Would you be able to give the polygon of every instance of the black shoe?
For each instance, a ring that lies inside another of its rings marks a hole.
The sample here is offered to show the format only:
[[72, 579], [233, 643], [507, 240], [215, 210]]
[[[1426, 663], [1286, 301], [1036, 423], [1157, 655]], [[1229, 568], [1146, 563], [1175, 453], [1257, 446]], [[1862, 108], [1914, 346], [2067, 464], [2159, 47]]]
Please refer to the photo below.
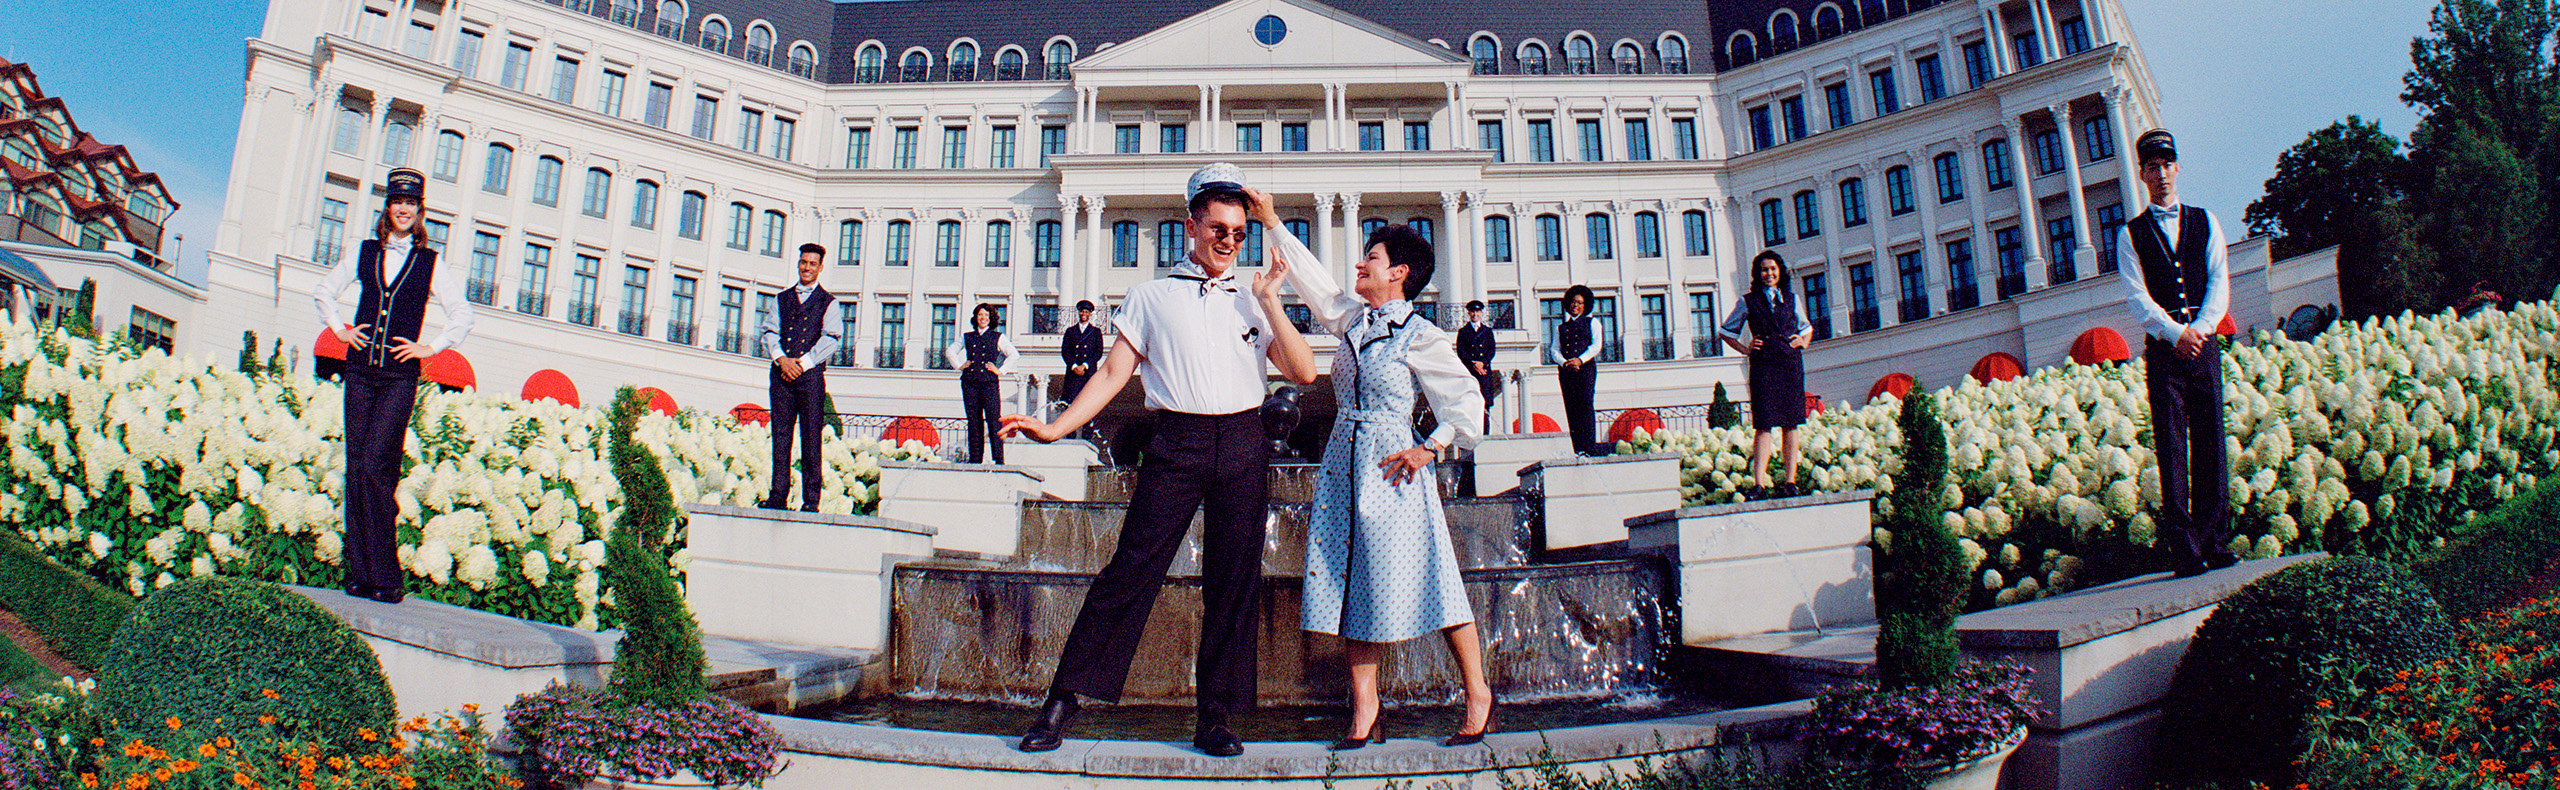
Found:
[[780, 496], [771, 496], [759, 502], [758, 507], [763, 509], [782, 510], [788, 509], [786, 499]]
[[814, 504], [808, 504], [799, 509], [804, 512], [814, 513], [819, 512], [818, 506]]
[[379, 588], [371, 590], [368, 596], [373, 600], [388, 604], [399, 604], [405, 597], [405, 589], [401, 587], [393, 587], [389, 588]]
[[351, 584], [344, 586], [344, 593], [351, 597], [366, 599], [371, 599], [375, 597], [377, 591], [371, 585]]
[[1205, 725], [1196, 731], [1192, 744], [1204, 753], [1216, 757], [1232, 757], [1240, 755], [1244, 752], [1243, 742], [1225, 725]]
[[2234, 566], [2240, 559], [2226, 548], [2216, 547], [2205, 555], [2202, 559], [2203, 565], [2211, 571]]
[[1781, 498], [1790, 498], [1802, 496], [1806, 493], [1797, 483], [1791, 481], [1779, 484], [1777, 496]]
[[1495, 717], [1499, 709], [1489, 709], [1484, 726], [1480, 729], [1471, 733], [1462, 731], [1454, 734], [1440, 742], [1443, 747], [1456, 747], [1474, 745], [1482, 742], [1495, 728]]
[[1033, 723], [1018, 743], [1017, 749], [1024, 752], [1045, 752], [1059, 748], [1068, 724], [1079, 710], [1079, 706], [1072, 692], [1053, 691], [1044, 703]]
[[1373, 743], [1384, 743], [1388, 738], [1382, 721], [1374, 721], [1365, 735], [1348, 737], [1335, 741], [1327, 747], [1329, 751], [1342, 751], [1355, 750]]

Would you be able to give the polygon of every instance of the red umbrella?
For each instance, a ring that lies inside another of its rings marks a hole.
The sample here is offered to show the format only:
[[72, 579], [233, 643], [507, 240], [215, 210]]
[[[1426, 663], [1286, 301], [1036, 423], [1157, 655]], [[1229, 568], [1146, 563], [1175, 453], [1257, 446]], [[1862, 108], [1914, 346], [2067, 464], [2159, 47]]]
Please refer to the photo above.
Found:
[[1867, 398], [1872, 400], [1888, 392], [1898, 398], [1905, 397], [1916, 385], [1916, 379], [1909, 374], [1896, 372], [1889, 374], [1879, 379], [1871, 388]]
[[1808, 392], [1804, 395], [1806, 403], [1806, 410], [1808, 414], [1815, 414], [1823, 411], [1823, 405], [1821, 399], [1813, 393]]
[[749, 424], [766, 425], [770, 424], [771, 414], [767, 407], [750, 403], [740, 403], [730, 411], [731, 417], [741, 424]]
[[[1533, 433], [1551, 433], [1562, 432], [1563, 428], [1551, 417], [1542, 413], [1533, 413], [1531, 424]], [[1515, 419], [1513, 429], [1516, 433], [1521, 430], [1519, 422]]]
[[674, 416], [677, 410], [677, 405], [671, 395], [656, 387], [644, 387], [638, 392], [647, 397], [648, 408], [665, 416]]
[[433, 383], [454, 389], [468, 389], [476, 386], [476, 373], [470, 361], [457, 351], [448, 349], [425, 359], [422, 364], [422, 377]]
[[1664, 426], [1660, 417], [1652, 409], [1641, 407], [1624, 410], [1613, 420], [1608, 433], [1608, 442], [1632, 441], [1636, 430], [1641, 429], [1650, 432], [1657, 432], [1662, 430]]
[[315, 357], [342, 360], [346, 359], [347, 344], [336, 336], [333, 329], [324, 328], [312, 344], [312, 352]]
[[2226, 312], [2222, 318], [2217, 330], [2217, 334], [2222, 335], [2230, 335], [2235, 336], [2239, 333], [2236, 324], [2230, 314]]
[[2092, 365], [2108, 362], [2124, 361], [2130, 358], [2129, 347], [2122, 335], [2109, 327], [2094, 327], [2081, 334], [2073, 343], [2070, 349], [2070, 358], [2073, 362], [2084, 365]]
[[2018, 378], [2023, 374], [2023, 367], [2017, 358], [2004, 352], [1994, 352], [1981, 358], [1971, 370], [1969, 375], [1977, 381], [1986, 384]]
[[940, 438], [939, 433], [928, 419], [915, 416], [904, 416], [894, 419], [883, 435], [884, 440], [901, 444], [910, 439], [917, 440], [930, 447], [938, 447]]
[[523, 386], [520, 395], [522, 399], [529, 401], [547, 398], [559, 403], [577, 408], [581, 404], [576, 386], [565, 374], [553, 369], [542, 369], [530, 375]]

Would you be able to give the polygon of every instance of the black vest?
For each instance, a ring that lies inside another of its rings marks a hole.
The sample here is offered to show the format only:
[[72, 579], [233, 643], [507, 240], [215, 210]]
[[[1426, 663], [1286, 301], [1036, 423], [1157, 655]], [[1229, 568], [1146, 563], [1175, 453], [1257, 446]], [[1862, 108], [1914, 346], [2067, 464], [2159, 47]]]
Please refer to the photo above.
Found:
[[967, 365], [963, 372], [963, 380], [970, 382], [984, 382], [996, 380], [997, 374], [977, 367], [979, 363], [994, 365], [1000, 363], [1002, 355], [999, 346], [1000, 333], [991, 328], [983, 331], [971, 331], [963, 334]]
[[412, 245], [410, 254], [389, 283], [382, 282], [382, 247], [378, 240], [367, 239], [360, 244], [357, 266], [361, 296], [353, 324], [369, 324], [366, 348], [349, 354], [348, 362], [411, 375], [419, 373], [419, 360], [401, 361], [394, 357], [391, 337], [423, 342], [420, 336], [426, 307], [431, 298], [436, 253], [424, 245], [422, 236]]
[[[796, 296], [796, 287], [783, 290], [777, 297], [779, 340], [783, 354], [798, 358], [808, 353], [823, 334], [825, 327], [821, 326], [827, 309], [834, 301], [831, 294], [822, 287], [812, 284], [810, 297], [803, 301]], [[824, 368], [827, 360], [815, 360], [810, 369]]]
[[2187, 205], [2180, 210], [2180, 239], [2173, 256], [2156, 212], [2147, 210], [2131, 224], [2129, 233], [2149, 295], [2174, 320], [2182, 324], [2192, 323], [2204, 302], [2207, 286], [2210, 237], [2209, 219], [2202, 209]]
[[1593, 319], [1587, 315], [1579, 317], [1569, 316], [1562, 320], [1558, 335], [1557, 347], [1560, 353], [1560, 362], [1569, 361], [1581, 355], [1590, 349], [1593, 342], [1592, 325]]
[[1460, 327], [1456, 343], [1457, 353], [1463, 362], [1480, 362], [1490, 364], [1496, 355], [1497, 348], [1493, 330], [1487, 325], [1480, 327], [1473, 324]]
[[1097, 326], [1072, 325], [1065, 330], [1062, 348], [1062, 358], [1067, 365], [1093, 365], [1103, 357], [1102, 330]]
[[1768, 300], [1763, 289], [1754, 287], [1744, 296], [1745, 320], [1754, 338], [1763, 340], [1762, 348], [1784, 347], [1793, 350], [1787, 341], [1803, 329], [1796, 321], [1795, 296], [1790, 292], [1780, 289], [1778, 301], [1773, 303]]

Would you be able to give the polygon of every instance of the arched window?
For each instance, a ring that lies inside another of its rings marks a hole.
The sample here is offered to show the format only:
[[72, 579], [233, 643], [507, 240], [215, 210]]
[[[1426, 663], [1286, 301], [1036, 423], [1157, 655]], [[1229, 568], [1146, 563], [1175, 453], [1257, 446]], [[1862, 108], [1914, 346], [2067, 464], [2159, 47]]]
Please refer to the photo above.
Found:
[[689, 15], [685, 4], [680, 0], [664, 0], [658, 4], [657, 18], [655, 28], [657, 34], [661, 37], [680, 40]]
[[903, 58], [900, 82], [924, 82], [929, 80], [931, 65], [930, 55], [920, 50], [908, 52]]
[[512, 150], [508, 145], [493, 143], [488, 147], [485, 167], [483, 190], [490, 193], [501, 195], [506, 194], [511, 177]]
[[1405, 224], [1422, 237], [1425, 242], [1436, 244], [1436, 225], [1433, 220], [1423, 217], [1412, 217]]
[[1794, 49], [1800, 44], [1800, 20], [1794, 13], [1781, 10], [1772, 15], [1769, 24], [1772, 41], [1770, 54], [1784, 53]]
[[1841, 182], [1838, 187], [1838, 193], [1842, 225], [1843, 228], [1863, 226], [1867, 221], [1868, 216], [1865, 185], [1862, 178], [1850, 178]]
[[660, 185], [652, 181], [643, 179], [635, 181], [633, 201], [633, 210], [630, 222], [633, 227], [644, 229], [654, 229]]
[[1112, 267], [1135, 267], [1138, 261], [1139, 249], [1139, 225], [1136, 221], [1123, 220], [1114, 223], [1112, 230]]
[[841, 266], [857, 266], [861, 264], [862, 252], [863, 221], [859, 219], [849, 219], [839, 222], [839, 236], [836, 258]]
[[611, 173], [601, 168], [591, 168], [587, 172], [584, 186], [586, 190], [582, 196], [582, 212], [589, 216], [603, 218], [608, 214]]
[[1727, 59], [1730, 67], [1739, 67], [1754, 62], [1758, 59], [1756, 40], [1748, 33], [1738, 32], [1728, 40]]
[[1024, 69], [1026, 58], [1022, 50], [1008, 47], [1000, 52], [997, 58], [997, 79], [1005, 81], [1020, 80], [1024, 78]]
[[1505, 216], [1490, 216], [1485, 219], [1484, 234], [1484, 252], [1486, 261], [1490, 263], [1506, 263], [1513, 261], [1513, 235], [1511, 219]]
[[1361, 231], [1365, 244], [1365, 239], [1387, 226], [1388, 222], [1381, 218], [1370, 218], [1361, 221]]
[[1524, 45], [1519, 54], [1519, 60], [1522, 74], [1535, 75], [1544, 75], [1549, 73], [1548, 64], [1548, 51], [1542, 43], [1532, 41]]
[[1060, 266], [1062, 248], [1062, 222], [1055, 220], [1042, 220], [1035, 223], [1034, 238], [1034, 268], [1056, 268]]
[[1613, 59], [1618, 74], [1636, 74], [1641, 73], [1641, 49], [1632, 42], [1622, 42], [1615, 47]]
[[1888, 14], [1879, 0], [1857, 0], [1855, 5], [1859, 26], [1864, 27], [1884, 21]]
[[1156, 263], [1157, 267], [1171, 267], [1179, 264], [1185, 259], [1185, 232], [1183, 222], [1167, 220], [1159, 223], [1157, 230]]
[[855, 81], [859, 83], [876, 83], [882, 81], [885, 58], [885, 53], [882, 47], [876, 44], [870, 44], [861, 48], [858, 53]]
[[1647, 211], [1637, 213], [1634, 217], [1634, 236], [1636, 256], [1640, 258], [1655, 258], [1662, 257], [1662, 237], [1659, 214]]
[[363, 130], [370, 125], [369, 113], [362, 107], [351, 101], [343, 101], [340, 106], [333, 145], [333, 149], [339, 153], [358, 154]]
[[1010, 266], [1012, 258], [1012, 224], [1006, 220], [994, 220], [987, 223], [986, 227], [985, 266], [1001, 268]]
[[1578, 75], [1595, 73], [1594, 57], [1595, 49], [1593, 42], [1588, 37], [1576, 35], [1568, 38], [1565, 47], [1569, 73]]
[[789, 73], [804, 78], [814, 78], [814, 70], [816, 55], [814, 48], [804, 44], [795, 44], [790, 50], [788, 62]]
[[1072, 42], [1063, 40], [1050, 43], [1046, 48], [1045, 79], [1062, 80], [1069, 77], [1068, 67], [1076, 58], [1076, 48]]
[[1667, 35], [1657, 43], [1657, 51], [1660, 62], [1660, 71], [1669, 74], [1688, 74], [1688, 58], [1685, 40], [1679, 36]]
[[761, 65], [771, 66], [775, 38], [773, 30], [760, 21], [748, 28], [747, 37], [746, 60]]
[[1705, 256], [1711, 253], [1710, 234], [1707, 212], [1693, 209], [1683, 212], [1682, 216], [1686, 254], [1690, 256]]
[[1844, 29], [1842, 14], [1837, 6], [1827, 4], [1816, 10], [1814, 25], [1816, 41], [1826, 40], [1840, 35]]
[[557, 206], [564, 163], [561, 159], [547, 155], [537, 158], [532, 198], [537, 205]]
[[410, 122], [402, 117], [396, 116], [384, 127], [380, 158], [383, 164], [398, 166], [406, 165], [410, 156], [414, 130]]
[[1588, 258], [1592, 260], [1608, 260], [1614, 257], [1614, 232], [1611, 214], [1595, 212], [1586, 215], [1586, 234]]
[[465, 138], [459, 131], [443, 130], [438, 135], [432, 174], [436, 178], [450, 183], [459, 179], [460, 159], [463, 154]]
[[935, 266], [944, 267], [959, 267], [961, 251], [962, 223], [955, 220], [944, 220], [937, 223], [936, 251]]
[[724, 21], [717, 19], [708, 19], [702, 25], [699, 46], [707, 50], [722, 54], [728, 54], [730, 30]]
[[953, 81], [974, 81], [976, 77], [976, 68], [978, 57], [978, 49], [974, 43], [963, 41], [954, 44], [948, 54], [949, 72], [948, 78]]
[[912, 223], [904, 218], [888, 222], [884, 251], [884, 265], [892, 267], [907, 267], [911, 259], [912, 247]]
[[613, 23], [636, 28], [639, 27], [640, 5], [639, 0], [612, 0], [609, 11], [609, 18]]
[[1478, 36], [1471, 41], [1469, 47], [1470, 55], [1473, 62], [1473, 73], [1479, 75], [1493, 75], [1499, 73], [1499, 45], [1491, 36]]
[[702, 193], [695, 191], [684, 191], [680, 197], [678, 236], [686, 239], [699, 240], [703, 237], [703, 230], [706, 220], [707, 197]]

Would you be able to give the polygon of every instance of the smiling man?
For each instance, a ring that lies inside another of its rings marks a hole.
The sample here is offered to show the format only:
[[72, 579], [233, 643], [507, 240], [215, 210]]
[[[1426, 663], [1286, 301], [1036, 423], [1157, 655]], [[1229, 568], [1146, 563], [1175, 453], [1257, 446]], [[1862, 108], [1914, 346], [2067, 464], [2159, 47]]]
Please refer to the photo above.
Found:
[[817, 512], [821, 493], [819, 469], [821, 426], [826, 398], [824, 367], [842, 341], [835, 298], [816, 283], [827, 254], [824, 246], [808, 242], [798, 247], [798, 285], [777, 295], [777, 309], [763, 321], [761, 338], [766, 347], [776, 350], [768, 382], [773, 453], [772, 486], [762, 508], [786, 509], [791, 479], [791, 459], [795, 435], [800, 445], [799, 471], [802, 481], [802, 511]]

